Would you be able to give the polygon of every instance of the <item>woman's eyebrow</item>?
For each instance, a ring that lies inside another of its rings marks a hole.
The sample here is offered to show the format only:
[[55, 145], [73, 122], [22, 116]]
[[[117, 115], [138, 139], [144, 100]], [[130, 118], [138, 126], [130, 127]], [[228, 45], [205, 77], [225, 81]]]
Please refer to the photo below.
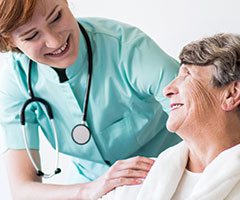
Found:
[[50, 12], [46, 18], [46, 20], [48, 20], [59, 6], [60, 5], [56, 5], [52, 11]]
[[[52, 11], [50, 12], [46, 18], [47, 21], [51, 16], [52, 16], [55, 11], [59, 6], [60, 5], [56, 5]], [[19, 35], [19, 37], [22, 37], [35, 30], [37, 28], [30, 28], [32, 29], [28, 30], [25, 32]]]
[[18, 36], [21, 37], [22, 37], [35, 30], [37, 28], [32, 28], [23, 33]]

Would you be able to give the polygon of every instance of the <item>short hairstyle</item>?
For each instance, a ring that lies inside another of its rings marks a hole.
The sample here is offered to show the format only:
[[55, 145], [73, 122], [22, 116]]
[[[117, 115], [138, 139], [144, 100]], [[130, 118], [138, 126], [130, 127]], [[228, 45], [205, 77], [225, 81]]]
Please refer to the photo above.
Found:
[[10, 37], [10, 33], [16, 29], [30, 20], [33, 14], [34, 9], [38, 0], [0, 0], [0, 52], [16, 51], [20, 51], [17, 48], [12, 45], [11, 46]]
[[220, 33], [222, 34], [217, 34], [211, 37], [207, 37], [190, 43], [183, 48], [179, 56], [179, 58], [182, 64], [191, 64], [201, 66], [215, 65], [215, 70], [212, 80], [213, 86], [217, 87], [221, 87], [227, 85], [233, 81], [237, 81], [240, 80], [240, 34], [224, 33]]
[[[36, 5], [39, 0], [0, 0], [0, 52], [6, 52], [10, 51], [21, 52], [18, 48], [11, 44], [10, 35], [10, 33], [19, 27], [23, 25], [29, 21], [33, 15]], [[63, 1], [67, 2], [67, 0]]]

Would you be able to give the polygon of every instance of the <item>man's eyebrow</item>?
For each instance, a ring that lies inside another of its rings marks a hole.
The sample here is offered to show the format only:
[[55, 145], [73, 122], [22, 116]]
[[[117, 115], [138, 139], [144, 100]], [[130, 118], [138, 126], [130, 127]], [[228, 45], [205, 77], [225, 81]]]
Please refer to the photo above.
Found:
[[46, 18], [47, 21], [55, 11], [59, 6], [60, 5], [56, 5], [54, 8], [49, 14]]

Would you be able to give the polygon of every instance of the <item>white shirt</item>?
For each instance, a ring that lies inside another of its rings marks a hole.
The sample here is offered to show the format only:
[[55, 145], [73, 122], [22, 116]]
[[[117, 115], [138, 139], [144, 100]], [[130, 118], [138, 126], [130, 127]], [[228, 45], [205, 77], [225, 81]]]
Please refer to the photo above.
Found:
[[186, 169], [185, 170], [181, 179], [179, 183], [175, 193], [174, 194], [172, 198], [172, 200], [183, 200], [187, 199], [187, 198], [191, 193], [194, 187], [197, 183], [200, 178], [202, 173], [194, 173]]
[[[126, 186], [117, 188], [101, 198], [107, 200], [172, 200], [180, 184], [186, 185], [183, 187], [190, 189], [183, 193], [189, 193], [184, 200], [240, 200], [240, 172], [239, 168], [240, 164], [240, 144], [226, 150], [221, 153], [204, 169], [203, 173], [199, 176], [197, 181], [183, 181], [183, 178], [188, 160], [189, 150], [185, 142], [183, 142], [168, 149], [159, 155], [147, 176], [142, 185]], [[183, 183], [185, 182], [190, 182], [190, 187]], [[187, 179], [190, 176], [186, 175]]]

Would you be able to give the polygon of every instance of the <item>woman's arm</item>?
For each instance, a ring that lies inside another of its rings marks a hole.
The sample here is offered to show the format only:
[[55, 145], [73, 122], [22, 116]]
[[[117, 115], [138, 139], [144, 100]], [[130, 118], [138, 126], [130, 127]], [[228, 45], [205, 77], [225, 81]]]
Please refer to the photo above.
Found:
[[[96, 199], [102, 196], [116, 187], [124, 185], [130, 185], [137, 184], [141, 183], [141, 179], [146, 177], [147, 173], [150, 169], [154, 161], [150, 159], [143, 157], [136, 157], [116, 162], [105, 174], [94, 181], [87, 183], [78, 184], [70, 185], [64, 185], [48, 184], [42, 183], [41, 179], [36, 174], [36, 172], [29, 159], [25, 150], [8, 150], [5, 158], [7, 167], [7, 171], [11, 188], [13, 199], [27, 199], [29, 200], [34, 199], [49, 200], [47, 199], [55, 200], [53, 199], [59, 200], [64, 199], [62, 200], [72, 199], [76, 200], [81, 199]], [[40, 162], [38, 151], [32, 151], [32, 155], [36, 162]]]
[[[57, 185], [45, 184], [41, 183], [41, 178], [36, 175], [36, 171], [31, 162], [25, 150], [8, 150], [5, 156], [6, 166], [7, 172], [8, 174], [10, 187], [13, 199], [30, 199], [28, 200], [35, 199], [60, 199], [58, 200], [65, 199], [74, 199], [74, 191], [76, 195], [77, 188], [68, 186]], [[40, 161], [38, 151], [31, 151], [33, 156], [34, 160], [39, 163]]]

